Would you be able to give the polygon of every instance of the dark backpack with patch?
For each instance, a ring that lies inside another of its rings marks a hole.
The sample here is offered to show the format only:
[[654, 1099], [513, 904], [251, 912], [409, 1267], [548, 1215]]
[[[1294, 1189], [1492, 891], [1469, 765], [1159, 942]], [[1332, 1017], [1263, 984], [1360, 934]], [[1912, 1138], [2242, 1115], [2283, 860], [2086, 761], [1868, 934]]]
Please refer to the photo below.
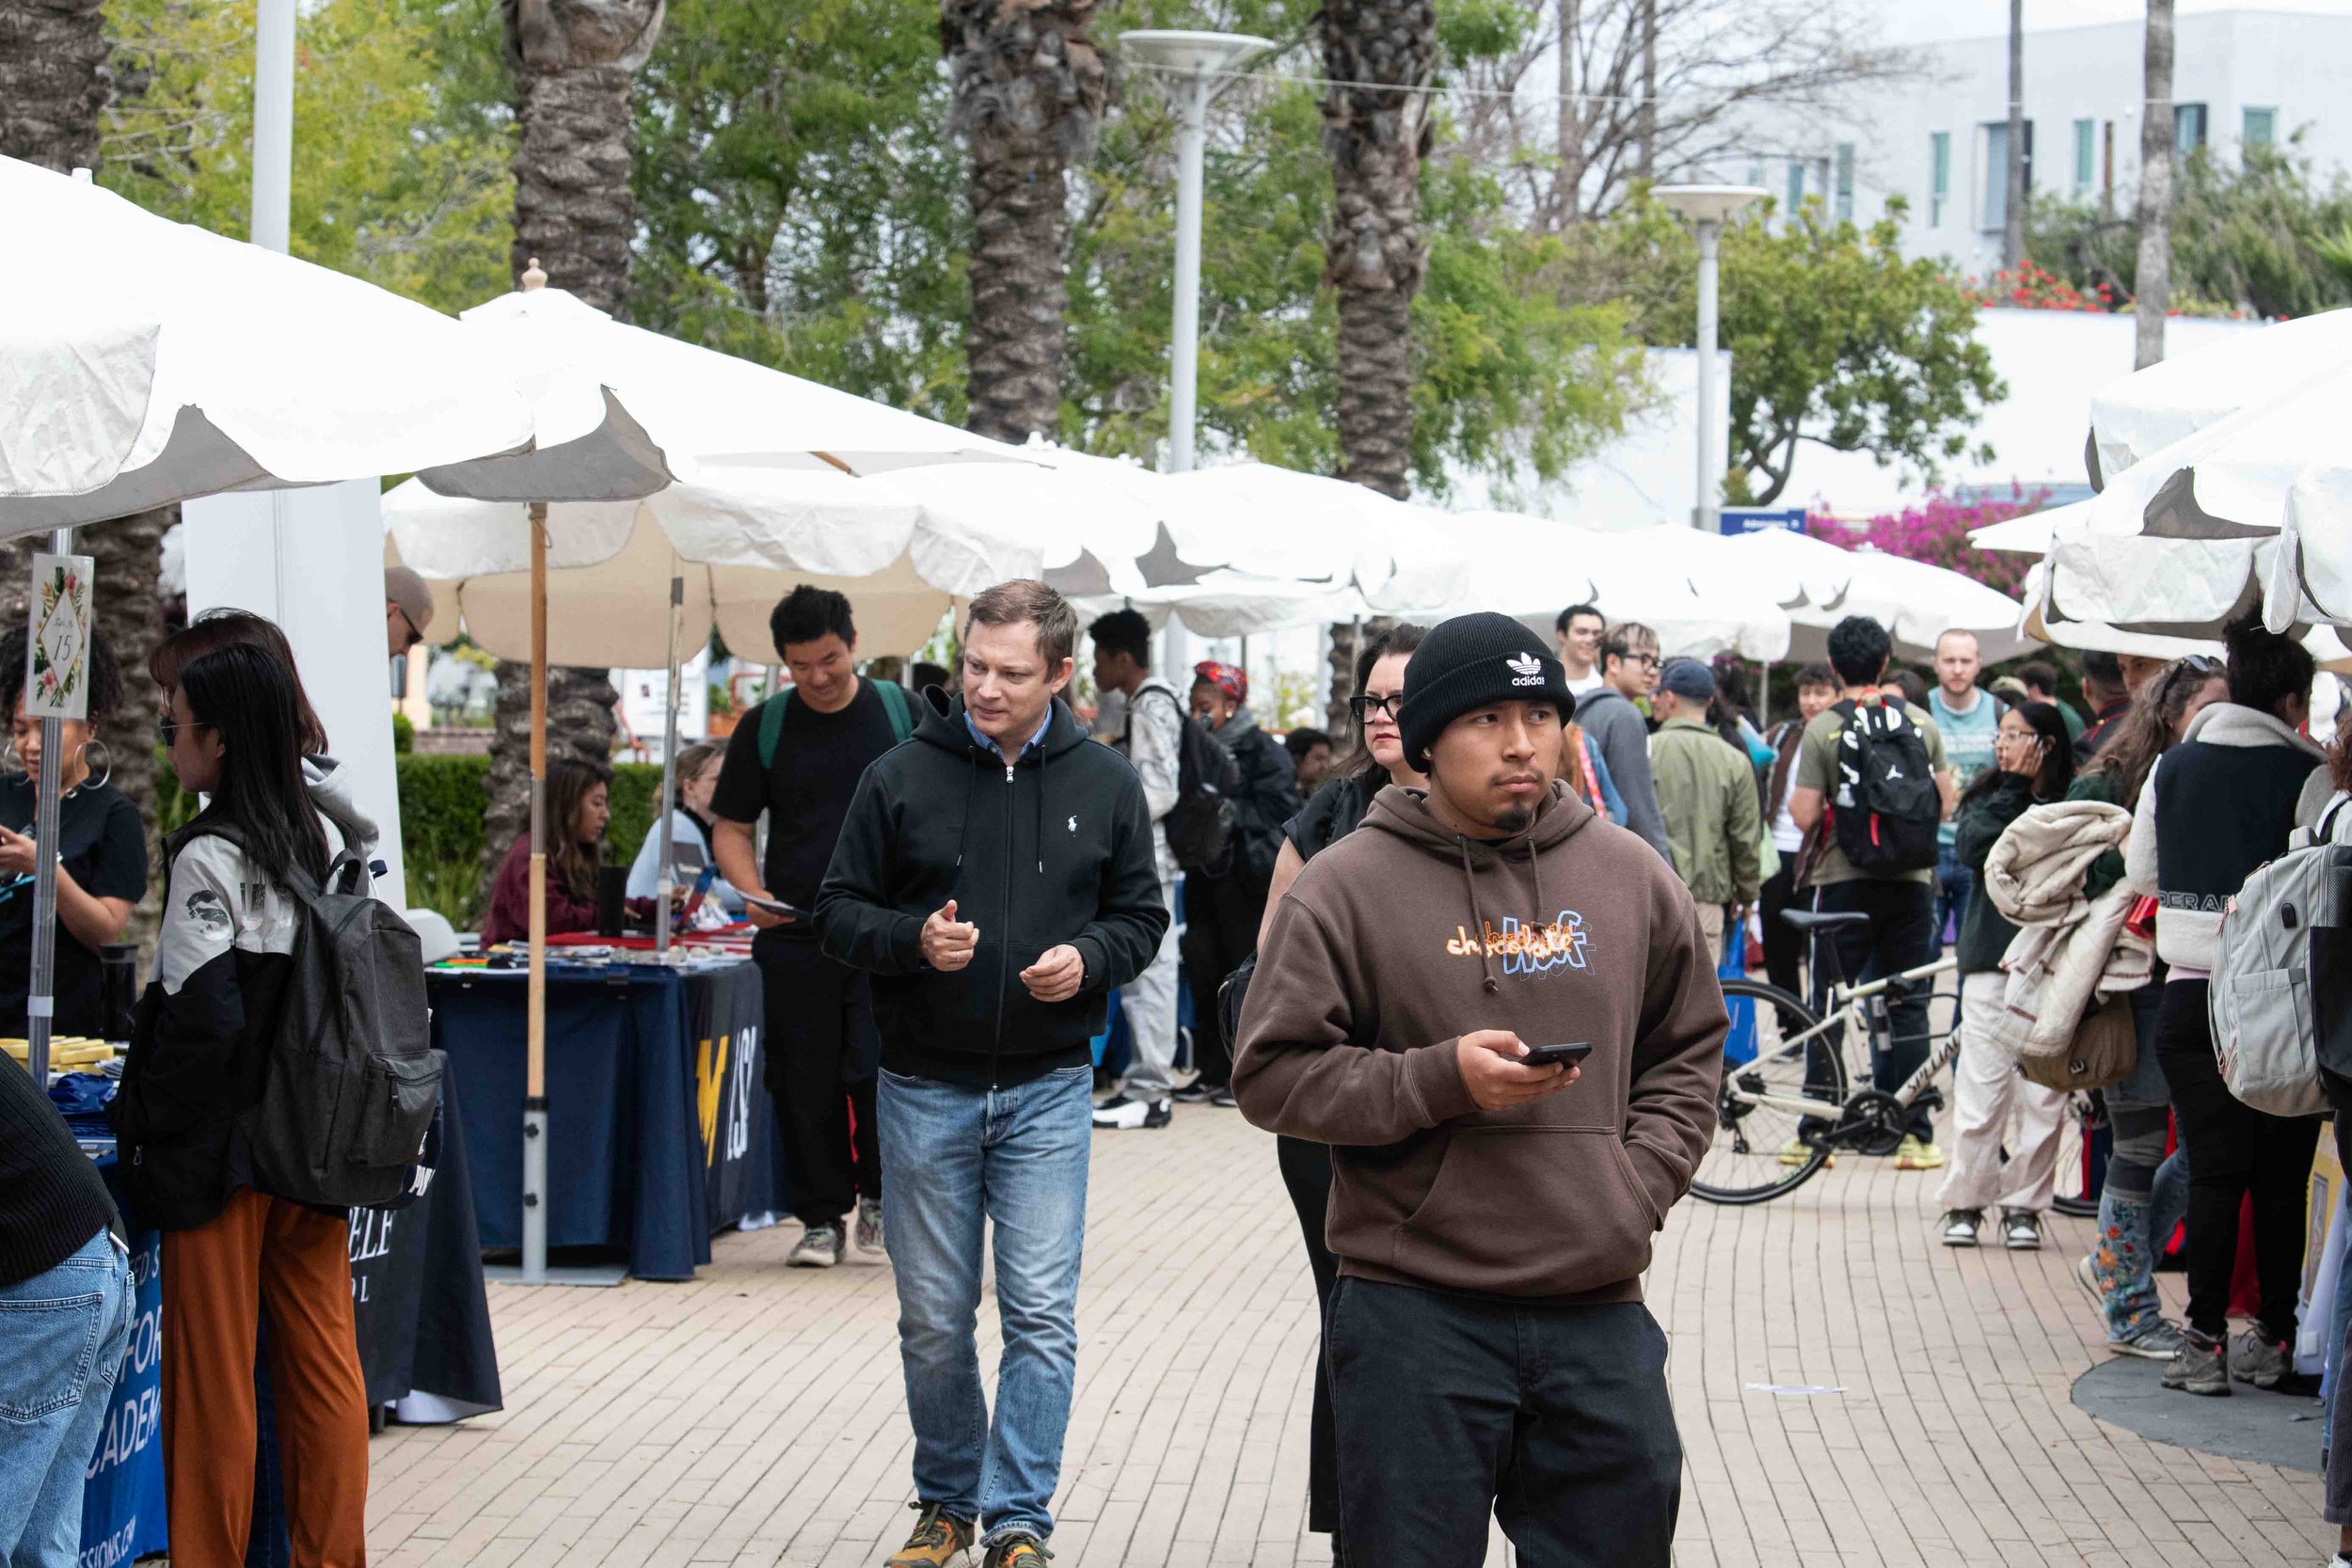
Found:
[[[1163, 687], [1146, 687], [1136, 695], [1136, 705], [1148, 695], [1161, 696], [1178, 707], [1180, 730], [1178, 800], [1162, 823], [1171, 855], [1183, 871], [1213, 877], [1224, 875], [1232, 866], [1238, 825], [1236, 800], [1245, 785], [1241, 767], [1230, 750], [1202, 723], [1184, 711], [1173, 692]], [[1130, 705], [1127, 734], [1131, 736], [1135, 704]], [[1122, 736], [1122, 752], [1133, 754]]]
[[[321, 882], [292, 867], [285, 889], [295, 906], [295, 937], [277, 1022], [271, 1032], [261, 1100], [240, 1117], [258, 1188], [279, 1197], [320, 1207], [375, 1207], [396, 1203], [407, 1193], [435, 1117], [445, 1058], [429, 1045], [429, 1014], [420, 938], [399, 914], [370, 893], [368, 868], [348, 847], [335, 856]], [[232, 827], [207, 824], [201, 829], [244, 847]]]
[[1836, 705], [1845, 722], [1838, 738], [1835, 761], [1836, 786], [1828, 803], [1831, 823], [1839, 849], [1858, 870], [1893, 872], [1930, 869], [1935, 866], [1943, 805], [1923, 731], [1902, 704], [1892, 702], [1849, 702]]

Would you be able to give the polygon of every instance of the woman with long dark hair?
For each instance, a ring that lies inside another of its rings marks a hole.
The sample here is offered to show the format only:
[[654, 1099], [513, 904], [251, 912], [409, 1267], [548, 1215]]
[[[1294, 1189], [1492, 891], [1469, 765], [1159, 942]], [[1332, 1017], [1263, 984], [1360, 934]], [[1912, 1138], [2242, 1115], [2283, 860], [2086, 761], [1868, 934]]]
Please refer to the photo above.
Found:
[[220, 648], [235, 645], [256, 648], [275, 660], [292, 680], [302, 756], [322, 757], [329, 752], [326, 733], [309, 700], [288, 639], [275, 622], [248, 610], [225, 607], [203, 611], [180, 632], [157, 646], [150, 657], [150, 672], [160, 686], [166, 708], [182, 669], [188, 663]]
[[183, 790], [210, 795], [210, 804], [167, 845], [168, 886], [150, 985], [142, 1001], [113, 1117], [136, 1213], [164, 1231], [162, 1421], [172, 1559], [189, 1568], [232, 1568], [246, 1560], [257, 1437], [253, 1360], [259, 1318], [266, 1310], [272, 1386], [295, 1558], [311, 1563], [363, 1561], [369, 1417], [354, 1331], [347, 1216], [292, 1202], [256, 1187], [239, 1120], [258, 1101], [299, 926], [290, 879], [324, 876], [333, 851], [346, 847], [366, 860], [374, 830], [335, 793], [339, 775], [306, 766], [302, 712], [290, 669], [250, 642], [224, 643], [193, 657], [169, 641], [155, 656], [173, 674], [161, 733]]
[[1994, 765], [1972, 783], [1956, 808], [1956, 852], [1961, 863], [1976, 874], [1959, 932], [1962, 1048], [1955, 1069], [1952, 1152], [1938, 1197], [1945, 1210], [1942, 1237], [1945, 1246], [1976, 1246], [1988, 1208], [1999, 1203], [2003, 1243], [2011, 1250], [2036, 1250], [2042, 1241], [2042, 1218], [2051, 1203], [2065, 1092], [2026, 1081], [1992, 1027], [2003, 1008], [2005, 976], [2000, 960], [2018, 932], [1989, 898], [1981, 873], [1995, 842], [2030, 807], [2063, 800], [2073, 778], [2073, 751], [2061, 714], [2047, 703], [2012, 705], [2000, 718], [1994, 742]]
[[[53, 985], [53, 1029], [61, 1036], [97, 1036], [108, 1031], [103, 1013], [100, 952], [119, 939], [147, 886], [148, 863], [144, 829], [137, 807], [108, 781], [112, 760], [93, 732], [119, 703], [123, 683], [106, 640], [93, 632], [87, 669], [87, 718], [60, 721], [60, 784], [56, 933]], [[0, 636], [0, 715], [7, 721], [13, 764], [22, 770], [0, 778], [0, 1032], [19, 1038], [26, 1033], [27, 991], [33, 932], [33, 883], [40, 847], [34, 838], [42, 722], [26, 710], [28, 648], [24, 635]]]
[[[2315, 1118], [2271, 1116], [2237, 1101], [2220, 1076], [2207, 1007], [2223, 911], [2252, 871], [2286, 849], [2316, 772], [2324, 784], [2323, 752], [2300, 732], [2316, 667], [2301, 644], [2265, 630], [2256, 617], [2233, 625], [2226, 633], [2228, 701], [2204, 705], [2179, 742], [2161, 756], [2141, 791], [2126, 852], [2126, 885], [2156, 898], [2155, 945], [2168, 969], [2153, 1040], [2189, 1160], [2187, 1325], [2162, 1379], [2164, 1386], [2201, 1395], [2227, 1395], [2233, 1380], [2273, 1389], [2291, 1373], [2309, 1170], [2318, 1131]], [[2229, 1336], [2229, 1308], [2243, 1205], [2250, 1196], [2259, 1303], [2255, 1317], [2233, 1342]]]
[[[2101, 1189], [2099, 1220], [2092, 1250], [2076, 1263], [2076, 1276], [2103, 1311], [2107, 1347], [2118, 1354], [2169, 1361], [2180, 1349], [2181, 1330], [2163, 1316], [2153, 1275], [2154, 1259], [2186, 1210], [2188, 1167], [2185, 1145], [2166, 1152], [2172, 1118], [2170, 1093], [2155, 1052], [2155, 1023], [2168, 975], [2159, 958], [2152, 983], [2130, 993], [2137, 1052], [2133, 1074], [2103, 1091], [2112, 1142]], [[2181, 740], [2199, 711], [2228, 695], [2222, 661], [2202, 655], [2176, 660], [2144, 685], [2127, 713], [2111, 721], [2099, 750], [2078, 774], [2068, 799], [2103, 801], [2131, 812], [2159, 757]], [[2086, 874], [2086, 897], [2098, 898], [2125, 875], [2121, 850], [2103, 855]]]
[[[1286, 822], [1259, 937], [1261, 944], [1284, 895], [1310, 859], [1359, 826], [1375, 796], [1384, 787], [1425, 788], [1425, 779], [1406, 763], [1398, 722], [1407, 663], [1427, 632], [1424, 626], [1400, 623], [1372, 637], [1358, 657], [1350, 708], [1359, 740], [1357, 749], [1295, 817]], [[1325, 1241], [1332, 1174], [1329, 1148], [1308, 1140], [1277, 1136], [1278, 1165], [1298, 1217], [1320, 1305], [1326, 1310], [1336, 1280], [1336, 1260]], [[1327, 1376], [1319, 1353], [1311, 1422], [1309, 1530], [1333, 1535], [1334, 1561], [1346, 1561], [1340, 1528], [1335, 1427]]]
[[[567, 759], [549, 763], [547, 781], [547, 815], [552, 841], [546, 856], [547, 934], [592, 931], [596, 927], [596, 878], [605, 830], [610, 818], [608, 771], [582, 761]], [[533, 847], [528, 831], [512, 844], [495, 880], [481, 936], [484, 946], [529, 938], [529, 864]]]

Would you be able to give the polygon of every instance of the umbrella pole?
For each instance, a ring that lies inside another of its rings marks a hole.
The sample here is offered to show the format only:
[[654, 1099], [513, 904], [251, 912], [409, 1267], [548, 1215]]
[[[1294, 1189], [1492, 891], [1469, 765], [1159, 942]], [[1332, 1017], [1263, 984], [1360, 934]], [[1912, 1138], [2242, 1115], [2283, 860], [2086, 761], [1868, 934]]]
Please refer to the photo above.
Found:
[[530, 1285], [547, 1283], [547, 1106], [545, 1070], [547, 895], [546, 882], [547, 847], [546, 797], [547, 767], [547, 505], [533, 501], [529, 508], [531, 578], [530, 782], [529, 828], [530, 832], [526, 1096], [524, 1108], [522, 1282]]
[[[40, 755], [38, 774], [35, 832], [36, 861], [32, 927], [32, 957], [27, 993], [27, 1064], [36, 1085], [46, 1092], [54, 1006], [55, 941], [57, 919], [57, 879], [61, 780], [61, 721], [51, 716], [40, 719]], [[52, 531], [50, 553], [62, 556], [72, 554], [72, 529], [60, 528]]]
[[678, 646], [679, 622], [682, 614], [683, 580], [681, 564], [674, 552], [670, 594], [670, 612], [667, 653], [667, 681], [659, 827], [660, 832], [655, 936], [656, 955], [666, 955], [670, 948], [675, 886], [674, 859], [674, 796], [681, 689]]

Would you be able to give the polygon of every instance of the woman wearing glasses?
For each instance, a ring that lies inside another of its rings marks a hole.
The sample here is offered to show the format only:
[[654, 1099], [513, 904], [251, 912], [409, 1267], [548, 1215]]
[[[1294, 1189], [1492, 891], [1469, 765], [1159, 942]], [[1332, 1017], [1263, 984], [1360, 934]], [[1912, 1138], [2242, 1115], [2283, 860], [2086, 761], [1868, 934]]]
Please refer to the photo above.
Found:
[[[1384, 786], [1425, 787], [1425, 779], [1406, 765], [1396, 715], [1404, 696], [1406, 666], [1426, 632], [1422, 626], [1401, 624], [1376, 635], [1359, 655], [1350, 709], [1360, 741], [1356, 752], [1285, 828], [1259, 934], [1261, 945], [1275, 911], [1309, 859], [1354, 830], [1362, 820], [1375, 795]], [[1336, 1276], [1336, 1261], [1325, 1242], [1332, 1167], [1327, 1147], [1311, 1141], [1278, 1136], [1278, 1164], [1298, 1216], [1321, 1306], [1327, 1309]], [[1333, 1534], [1334, 1561], [1346, 1560], [1340, 1539], [1335, 1430], [1327, 1381], [1319, 1361], [1311, 1428], [1309, 1529]]]
[[[2153, 1047], [2155, 1018], [2167, 976], [2160, 961], [2151, 984], [2132, 992], [2137, 1051], [2134, 1074], [2104, 1091], [2112, 1139], [2094, 1247], [2076, 1266], [2076, 1275], [2103, 1310], [2107, 1346], [2120, 1354], [2168, 1361], [2180, 1347], [2180, 1329], [2162, 1317], [2153, 1264], [2186, 1209], [2187, 1175], [2185, 1148], [2166, 1157], [2171, 1114], [2170, 1094]], [[2217, 659], [2197, 656], [2174, 662], [2144, 686], [2130, 709], [2109, 726], [2100, 749], [2069, 789], [2069, 800], [2090, 800], [2134, 810], [2159, 756], [2180, 741], [2200, 710], [2228, 695], [2223, 665]], [[2122, 879], [2125, 867], [2121, 850], [2104, 855], [2087, 874], [2085, 896], [2095, 900]]]
[[[109, 757], [92, 732], [119, 704], [122, 680], [106, 641], [93, 632], [87, 668], [87, 719], [61, 721], [56, 939], [55, 943], [53, 1030], [59, 1036], [98, 1036], [108, 1032], [102, 1006], [100, 950], [119, 939], [147, 884], [148, 863], [143, 825], [136, 806], [108, 781]], [[27, 647], [23, 635], [0, 637], [0, 701], [6, 707], [13, 763], [23, 770], [0, 778], [0, 1034], [21, 1038], [26, 1034], [26, 1001], [33, 932], [33, 885], [40, 850], [34, 837], [42, 721], [27, 711]]]

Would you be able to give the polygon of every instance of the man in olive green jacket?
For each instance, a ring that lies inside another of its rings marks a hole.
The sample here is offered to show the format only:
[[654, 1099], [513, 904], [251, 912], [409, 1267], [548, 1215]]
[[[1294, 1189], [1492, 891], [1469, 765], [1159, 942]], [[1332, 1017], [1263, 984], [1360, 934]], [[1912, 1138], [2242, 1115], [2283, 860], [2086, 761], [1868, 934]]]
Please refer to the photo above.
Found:
[[1731, 745], [1703, 721], [1715, 688], [1711, 672], [1697, 660], [1681, 657], [1666, 663], [1652, 705], [1661, 726], [1650, 740], [1652, 770], [1675, 867], [1692, 895], [1704, 932], [1720, 957], [1727, 906], [1737, 907], [1739, 922], [1758, 896], [1762, 822], [1753, 766], [1744, 752]]

